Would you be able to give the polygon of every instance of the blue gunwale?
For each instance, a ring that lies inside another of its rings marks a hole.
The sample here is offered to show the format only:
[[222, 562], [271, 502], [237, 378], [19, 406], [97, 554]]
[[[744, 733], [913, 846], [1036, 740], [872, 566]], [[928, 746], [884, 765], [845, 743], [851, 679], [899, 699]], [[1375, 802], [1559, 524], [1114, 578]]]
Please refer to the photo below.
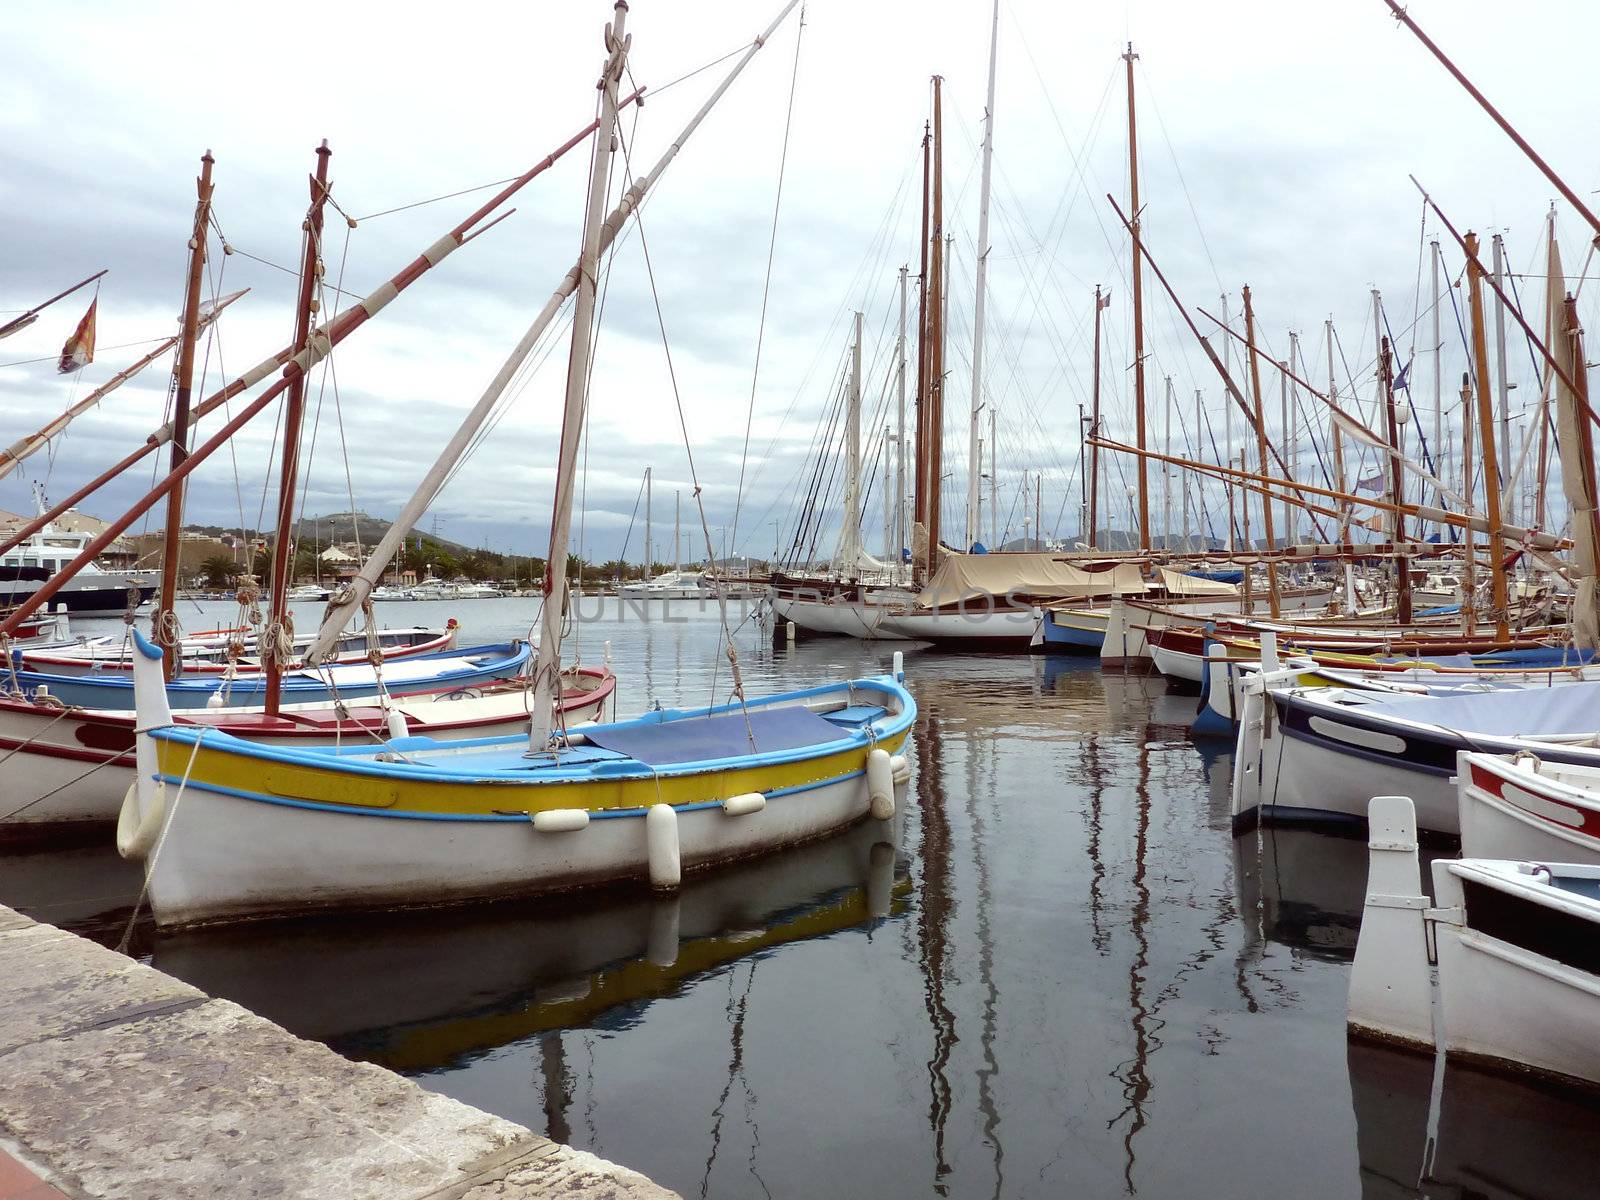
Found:
[[[188, 746], [203, 738], [204, 746], [255, 759], [367, 777], [455, 784], [475, 782], [498, 786], [576, 783], [591, 780], [616, 782], [674, 777], [797, 763], [892, 738], [909, 729], [917, 714], [916, 703], [907, 689], [893, 676], [883, 675], [825, 684], [748, 701], [744, 707], [765, 707], [843, 691], [873, 689], [900, 701], [901, 711], [862, 727], [841, 730], [839, 739], [797, 748], [650, 767], [627, 757], [572, 765], [531, 760], [516, 769], [451, 772], [416, 763], [377, 761], [377, 754], [437, 748], [453, 752], [525, 745], [525, 737], [515, 735], [442, 742], [420, 738], [407, 739], [392, 751], [387, 746], [296, 749], [252, 742], [203, 726], [170, 726], [149, 732], [157, 740]], [[738, 701], [704, 708], [657, 710], [609, 726], [626, 728], [739, 712]]]

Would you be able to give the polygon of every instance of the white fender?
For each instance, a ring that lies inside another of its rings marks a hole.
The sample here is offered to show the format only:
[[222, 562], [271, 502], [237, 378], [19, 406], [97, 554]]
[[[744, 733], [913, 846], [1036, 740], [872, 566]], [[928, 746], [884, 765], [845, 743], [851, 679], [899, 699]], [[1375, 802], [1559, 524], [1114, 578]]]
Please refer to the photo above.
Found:
[[392, 706], [386, 709], [385, 717], [388, 735], [390, 740], [406, 738], [410, 736], [410, 732], [405, 714], [398, 709]]
[[166, 689], [162, 651], [135, 628], [132, 632], [134, 644], [132, 671], [135, 695], [137, 812], [133, 815], [141, 817], [156, 805], [158, 759], [156, 746], [148, 731], [173, 725]]
[[681, 882], [681, 860], [677, 813], [669, 804], [658, 803], [649, 807], [645, 817], [649, 876], [651, 887], [660, 890], [675, 890]]
[[532, 822], [536, 830], [546, 833], [574, 832], [585, 829], [589, 823], [589, 814], [585, 809], [559, 808], [535, 812], [532, 817]]
[[894, 816], [895, 810], [893, 768], [890, 754], [880, 747], [875, 747], [868, 753], [866, 769], [870, 810], [873, 819], [887, 820]]
[[164, 783], [157, 781], [151, 791], [151, 800], [141, 808], [139, 782], [129, 784], [120, 808], [116, 832], [116, 846], [120, 857], [131, 860], [145, 859], [158, 839], [166, 807]]
[[764, 794], [756, 792], [731, 797], [723, 800], [722, 805], [725, 814], [731, 816], [738, 816], [756, 813], [763, 811], [766, 805], [766, 798]]
[[910, 770], [907, 758], [903, 755], [892, 755], [890, 760], [892, 771], [892, 779], [895, 786], [903, 785], [909, 782]]
[[892, 674], [896, 681], [904, 681], [904, 660], [903, 651], [899, 650], [895, 650], [892, 655]]
[[212, 710], [224, 708], [226, 700], [223, 694], [223, 688], [220, 686], [207, 697], [206, 707]]
[[1346, 1018], [1353, 1030], [1433, 1047], [1432, 982], [1428, 959], [1426, 913], [1429, 903], [1421, 884], [1414, 807], [1410, 798], [1380, 795], [1369, 803], [1369, 859], [1367, 889], [1357, 949], [1350, 976]]

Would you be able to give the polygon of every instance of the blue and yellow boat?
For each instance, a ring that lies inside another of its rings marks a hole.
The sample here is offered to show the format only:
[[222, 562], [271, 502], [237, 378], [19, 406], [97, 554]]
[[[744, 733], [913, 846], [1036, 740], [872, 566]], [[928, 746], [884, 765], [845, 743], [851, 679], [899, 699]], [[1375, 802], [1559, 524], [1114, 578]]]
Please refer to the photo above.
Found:
[[866, 818], [892, 817], [897, 788], [910, 774], [900, 752], [917, 712], [897, 660], [894, 672], [712, 707], [651, 712], [631, 720], [573, 727], [544, 752], [532, 753], [522, 735], [442, 743], [426, 737], [397, 738], [377, 747], [296, 749], [250, 742], [215, 730], [171, 723], [158, 648], [137, 633], [138, 772], [119, 819], [119, 850], [145, 860], [149, 899], [159, 925], [185, 925], [333, 908], [426, 905], [533, 894], [635, 880], [672, 889], [684, 873], [818, 838]]

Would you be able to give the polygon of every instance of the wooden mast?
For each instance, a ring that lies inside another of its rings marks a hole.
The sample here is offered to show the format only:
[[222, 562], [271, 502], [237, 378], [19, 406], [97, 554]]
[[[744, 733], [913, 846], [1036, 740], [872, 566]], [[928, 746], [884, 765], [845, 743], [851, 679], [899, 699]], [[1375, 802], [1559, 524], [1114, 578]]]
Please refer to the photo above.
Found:
[[[1109, 302], [1109, 296], [1102, 297], [1102, 287], [1096, 284], [1095, 295], [1091, 428], [1091, 436], [1098, 439], [1102, 432], [1100, 427], [1101, 345], [1102, 312]], [[1092, 446], [1090, 454], [1090, 478], [1088, 512], [1088, 535], [1087, 543], [1090, 549], [1097, 548], [1098, 503], [1100, 489], [1099, 478], [1100, 459], [1098, 446]]]
[[1470, 635], [1476, 632], [1476, 555], [1475, 534], [1470, 524], [1474, 502], [1473, 460], [1474, 434], [1470, 374], [1463, 372], [1460, 396], [1462, 420], [1462, 489], [1465, 502], [1465, 515], [1470, 520], [1463, 532], [1462, 619], [1464, 633]]
[[926, 514], [928, 453], [930, 440], [928, 430], [929, 394], [928, 382], [929, 316], [929, 283], [931, 171], [931, 122], [925, 121], [922, 155], [923, 165], [917, 347], [917, 370], [915, 404], [916, 443], [911, 537], [913, 582], [919, 585], [927, 578], [929, 558], [926, 543], [927, 518]]
[[[203, 269], [205, 263], [214, 159], [208, 149], [201, 159], [202, 169], [197, 182], [197, 202], [189, 245], [190, 256], [175, 377], [170, 466], [176, 470], [188, 455], [190, 408], [198, 333]], [[168, 493], [159, 600], [153, 619], [154, 642], [164, 649], [167, 679], [176, 678], [181, 669], [181, 639], [174, 614], [179, 570], [184, 487], [181, 478]]]
[[[1380, 375], [1381, 387], [1380, 402], [1384, 405], [1389, 443], [1394, 452], [1390, 457], [1390, 497], [1395, 506], [1404, 505], [1404, 476], [1399, 451], [1399, 428], [1394, 398], [1392, 352], [1387, 335], [1380, 338]], [[1396, 554], [1394, 561], [1396, 597], [1396, 617], [1401, 625], [1411, 623], [1413, 612], [1410, 584], [1410, 558], [1402, 554]], [[1405, 542], [1404, 513], [1399, 506], [1393, 512], [1393, 540], [1397, 547]]]
[[[1142, 320], [1142, 215], [1139, 198], [1136, 119], [1133, 63], [1137, 57], [1130, 42], [1123, 57], [1126, 64], [1131, 225], [1133, 229], [1131, 279], [1134, 333], [1134, 364], [1136, 444], [1140, 449], [1146, 449], [1146, 404], [1144, 362], [1144, 334]], [[1139, 531], [1139, 549], [1150, 549], [1148, 477], [1147, 459], [1140, 458], [1137, 484]]]
[[618, 152], [615, 131], [619, 85], [630, 44], [625, 32], [627, 0], [616, 0], [613, 20], [604, 31], [606, 58], [598, 84], [601, 94], [600, 121], [596, 134], [579, 261], [579, 280], [576, 292], [557, 471], [542, 599], [541, 628], [530, 713], [529, 753], [542, 754], [548, 750], [560, 691], [561, 636], [567, 615], [567, 571], [577, 455], [585, 422], [601, 244], [601, 226], [604, 218], [612, 157]]
[[937, 568], [939, 556], [941, 512], [944, 357], [945, 270], [945, 243], [942, 216], [942, 76], [933, 76], [933, 114], [930, 279], [929, 316], [929, 403], [928, 426], [929, 444], [926, 511], [927, 529], [927, 569], [930, 573]]
[[[1246, 329], [1246, 334], [1252, 391], [1254, 398], [1254, 413], [1261, 474], [1266, 475], [1269, 469], [1268, 450], [1258, 356], [1255, 345], [1255, 328], [1251, 290], [1246, 284], [1242, 291]], [[1280, 616], [1280, 592], [1276, 564], [1268, 562], [1269, 610], [1272, 618]], [[1276, 549], [1273, 515], [1271, 502], [1263, 502], [1263, 528], [1268, 554]]]
[[1472, 321], [1472, 344], [1478, 401], [1477, 415], [1482, 456], [1486, 514], [1489, 522], [1490, 562], [1493, 604], [1497, 638], [1503, 640], [1509, 636], [1507, 588], [1504, 569], [1506, 556], [1502, 523], [1503, 519], [1494, 432], [1493, 405], [1489, 390], [1487, 346], [1481, 283], [1485, 273], [1477, 254], [1478, 240], [1475, 232], [1469, 231], [1465, 235], [1468, 258], [1469, 298]]
[[[293, 516], [297, 483], [298, 451], [303, 415], [306, 375], [301, 371], [290, 381], [284, 411], [281, 470], [277, 522], [270, 577], [270, 609], [267, 626], [261, 633], [260, 655], [266, 671], [266, 712], [276, 716], [281, 700], [281, 675], [293, 629], [286, 617], [286, 600], [292, 566]], [[317, 150], [316, 173], [310, 180], [310, 209], [302, 227], [305, 235], [294, 339], [298, 352], [308, 348], [316, 304], [316, 286], [321, 270], [320, 247], [324, 207], [328, 193], [327, 171], [331, 151], [325, 138]]]

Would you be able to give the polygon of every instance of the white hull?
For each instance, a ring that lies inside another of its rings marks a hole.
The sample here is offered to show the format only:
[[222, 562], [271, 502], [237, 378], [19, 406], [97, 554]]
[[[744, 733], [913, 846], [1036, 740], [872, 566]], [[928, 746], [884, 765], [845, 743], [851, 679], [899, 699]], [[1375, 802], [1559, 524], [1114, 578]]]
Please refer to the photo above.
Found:
[[[1460, 823], [1456, 789], [1449, 775], [1400, 767], [1393, 762], [1377, 761], [1285, 735], [1275, 712], [1265, 721], [1264, 708], [1272, 703], [1257, 690], [1235, 697], [1241, 719], [1235, 753], [1232, 809], [1235, 822], [1258, 808], [1278, 819], [1365, 819], [1369, 801], [1377, 795], [1404, 794], [1414, 800], [1419, 826], [1428, 831], [1449, 835], [1460, 834]], [[1367, 731], [1350, 729], [1345, 736], [1360, 737]]]
[[889, 611], [878, 621], [879, 637], [887, 635], [913, 640], [944, 641], [1007, 641], [1028, 644], [1032, 639], [1039, 617], [1036, 609], [990, 608], [980, 603], [965, 611]]
[[883, 620], [891, 610], [886, 606], [860, 601], [803, 600], [778, 594], [771, 600], [778, 621], [792, 621], [799, 627], [818, 634], [855, 637], [861, 639], [906, 640], [906, 636], [883, 626]]
[[[1437, 927], [1439, 996], [1445, 1052], [1530, 1068], [1545, 1073], [1600, 1084], [1600, 977], [1462, 926], [1440, 923]], [[1441, 905], [1456, 902], [1447, 891], [1441, 895]], [[1435, 887], [1442, 883], [1436, 870]]]
[[[382, 907], [456, 902], [539, 893], [649, 877], [645, 814], [591, 820], [583, 830], [541, 833], [530, 821], [448, 820], [346, 813], [247, 799], [190, 787], [174, 807], [160, 850], [147, 861], [149, 896], [158, 924], [172, 926], [326, 907]], [[856, 774], [771, 800], [762, 811], [732, 817], [718, 807], [679, 812], [677, 824], [684, 870], [706, 867], [804, 842], [846, 827], [869, 815], [866, 777]]]
[[[1600, 868], [1579, 864], [1540, 864], [1496, 858], [1440, 859], [1432, 864], [1433, 903], [1423, 892], [1418, 864], [1415, 815], [1407, 798], [1392, 795], [1373, 800], [1370, 811], [1369, 881], [1356, 960], [1351, 974], [1348, 1020], [1356, 1031], [1442, 1049], [1445, 1053], [1600, 1085], [1600, 959], [1593, 950], [1600, 938]], [[1436, 946], [1436, 969], [1429, 970], [1429, 944]]]
[[1158, 670], [1166, 677], [1192, 683], [1198, 686], [1202, 681], [1206, 663], [1200, 656], [1156, 646], [1150, 646], [1150, 654]]
[[[1543, 775], [1531, 765], [1537, 760], [1515, 760], [1497, 756], [1461, 754], [1458, 759], [1460, 829], [1463, 857], [1508, 859], [1600, 865], [1600, 838], [1592, 831], [1600, 827], [1600, 793]], [[1600, 772], [1570, 767], [1544, 767], [1574, 779], [1587, 776], [1591, 786], [1600, 787]]]

